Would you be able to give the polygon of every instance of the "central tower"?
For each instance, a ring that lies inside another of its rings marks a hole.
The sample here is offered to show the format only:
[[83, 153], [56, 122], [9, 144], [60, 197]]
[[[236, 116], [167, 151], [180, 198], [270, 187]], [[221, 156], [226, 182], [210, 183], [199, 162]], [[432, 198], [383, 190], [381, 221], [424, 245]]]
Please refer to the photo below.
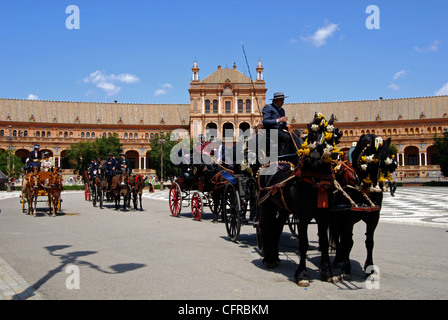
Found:
[[259, 60], [256, 68], [257, 74], [256, 82], [237, 70], [236, 64], [231, 68], [223, 68], [218, 65], [217, 70], [202, 80], [199, 80], [199, 68], [197, 62], [195, 61], [192, 68], [192, 78], [189, 91], [190, 95], [190, 137], [197, 138], [201, 135], [209, 139], [210, 137], [206, 129], [215, 129], [218, 133], [216, 138], [222, 139], [226, 141], [236, 141], [238, 138], [238, 128], [244, 131], [254, 128], [262, 119], [261, 111], [265, 103], [265, 96], [267, 91], [263, 77], [263, 66]]

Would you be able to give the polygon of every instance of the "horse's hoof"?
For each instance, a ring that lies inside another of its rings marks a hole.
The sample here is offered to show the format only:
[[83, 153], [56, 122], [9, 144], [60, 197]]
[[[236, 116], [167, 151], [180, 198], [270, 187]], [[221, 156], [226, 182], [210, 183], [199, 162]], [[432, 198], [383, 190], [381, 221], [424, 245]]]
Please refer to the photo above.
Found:
[[310, 283], [309, 279], [301, 279], [297, 281], [297, 285], [300, 287], [309, 287]]
[[342, 272], [339, 276], [340, 280], [343, 281], [350, 281], [351, 279], [351, 274], [343, 273]]
[[337, 276], [331, 276], [327, 278], [327, 282], [332, 283], [339, 283], [339, 277]]

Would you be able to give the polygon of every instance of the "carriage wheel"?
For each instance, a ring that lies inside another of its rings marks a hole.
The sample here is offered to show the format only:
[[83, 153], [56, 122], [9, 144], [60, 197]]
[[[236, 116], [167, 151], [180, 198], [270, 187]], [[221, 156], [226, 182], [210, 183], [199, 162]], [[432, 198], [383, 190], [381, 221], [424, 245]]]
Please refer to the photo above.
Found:
[[86, 202], [88, 198], [88, 186], [89, 185], [85, 184], [85, 198]]
[[299, 234], [298, 233], [298, 221], [297, 217], [291, 214], [290, 214], [288, 218], [288, 225], [290, 230], [292, 234], [295, 238], [298, 238]]
[[236, 242], [239, 236], [241, 227], [241, 204], [239, 194], [235, 187], [231, 183], [227, 183], [223, 196], [222, 207], [222, 211], [223, 219], [226, 225], [226, 229], [229, 237], [231, 241]]
[[95, 208], [97, 204], [97, 200], [98, 192], [97, 185], [95, 184], [92, 189], [92, 203]]
[[202, 199], [199, 193], [198, 192], [194, 192], [192, 196], [191, 203], [191, 207], [193, 218], [197, 221], [199, 221], [201, 219], [203, 211], [203, 204]]
[[170, 188], [169, 195], [169, 203], [171, 214], [176, 217], [180, 214], [181, 210], [182, 198], [181, 191], [180, 187], [178, 183], [174, 182], [171, 186]]

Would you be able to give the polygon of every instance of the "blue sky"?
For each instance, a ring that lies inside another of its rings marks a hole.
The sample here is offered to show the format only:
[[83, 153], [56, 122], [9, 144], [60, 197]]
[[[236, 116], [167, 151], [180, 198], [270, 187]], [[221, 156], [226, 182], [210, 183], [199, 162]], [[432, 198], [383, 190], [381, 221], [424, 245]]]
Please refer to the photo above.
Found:
[[[76, 101], [155, 103], [189, 103], [188, 91], [193, 61], [198, 61], [201, 80], [216, 70], [218, 65], [231, 68], [234, 63], [241, 72], [249, 75], [241, 45], [244, 44], [252, 77], [256, 75], [255, 68], [259, 58], [263, 63], [268, 99], [275, 91], [283, 91], [291, 97], [286, 102], [315, 102], [415, 97], [448, 94], [448, 0], [415, 1], [411, 0], [332, 0], [300, 1], [230, 0], [226, 1], [166, 0], [162, 1], [136, 0], [82, 0], [23, 0], [11, 1], [1, 0], [0, 5], [0, 98]], [[76, 5], [79, 9], [79, 29], [67, 29], [66, 22], [72, 12], [66, 13], [66, 7]], [[376, 5], [379, 11], [379, 29], [368, 29], [365, 24], [373, 12], [365, 13], [368, 5]]]

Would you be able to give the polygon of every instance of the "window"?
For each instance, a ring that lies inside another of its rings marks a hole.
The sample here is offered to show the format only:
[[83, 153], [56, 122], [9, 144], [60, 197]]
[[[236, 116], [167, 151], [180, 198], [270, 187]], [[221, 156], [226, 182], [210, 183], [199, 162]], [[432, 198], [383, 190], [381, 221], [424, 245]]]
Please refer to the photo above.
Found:
[[28, 137], [28, 132], [26, 129], [24, 132], [24, 137]]
[[91, 135], [92, 139], [95, 139], [95, 134], [94, 131]]
[[218, 100], [213, 100], [213, 113], [216, 114], [218, 113]]
[[81, 132], [81, 139], [84, 139], [85, 137], [85, 133], [83, 132]]
[[251, 111], [251, 101], [252, 100], [248, 99], [246, 101], [246, 113], [251, 113], [252, 109]]
[[208, 114], [210, 113], [210, 100], [205, 100], [205, 113]]
[[39, 138], [40, 138], [40, 131], [37, 131], [36, 133], [36, 137]]
[[51, 136], [51, 135], [50, 131], [47, 131], [47, 138], [50, 138]]
[[417, 154], [409, 154], [408, 157], [408, 165], [418, 165], [418, 161], [417, 161], [418, 159]]
[[124, 135], [124, 139], [128, 139], [128, 133], [125, 133]]
[[4, 130], [0, 130], [0, 137], [3, 137], [4, 135]]
[[239, 99], [241, 100], [238, 100], [238, 113], [243, 113], [243, 100]]
[[231, 105], [230, 101], [226, 101], [225, 104], [225, 113], [231, 113]]

